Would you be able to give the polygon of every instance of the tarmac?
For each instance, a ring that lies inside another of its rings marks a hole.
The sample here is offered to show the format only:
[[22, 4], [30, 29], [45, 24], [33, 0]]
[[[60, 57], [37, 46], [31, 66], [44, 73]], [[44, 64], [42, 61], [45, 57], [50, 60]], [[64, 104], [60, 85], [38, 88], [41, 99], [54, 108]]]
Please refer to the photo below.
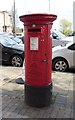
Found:
[[4, 66], [0, 66], [0, 118], [38, 118], [63, 118], [74, 119], [75, 108], [75, 104], [73, 100], [73, 86], [75, 75], [74, 73], [68, 72], [58, 72], [52, 71], [53, 91], [52, 89], [52, 104], [50, 106], [46, 107], [38, 108], [29, 106], [25, 103], [24, 99], [25, 95], [24, 90], [24, 84], [17, 84], [15, 80], [21, 78], [22, 68], [20, 67], [16, 68], [18, 67]]

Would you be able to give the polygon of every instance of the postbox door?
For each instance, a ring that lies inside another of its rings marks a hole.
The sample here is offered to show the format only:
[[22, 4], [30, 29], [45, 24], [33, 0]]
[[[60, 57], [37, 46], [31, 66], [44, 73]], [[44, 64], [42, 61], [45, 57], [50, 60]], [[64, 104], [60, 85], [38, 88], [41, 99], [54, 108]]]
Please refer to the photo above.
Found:
[[26, 82], [27, 82], [32, 85], [46, 85], [46, 83], [48, 84], [50, 80], [50, 61], [51, 63], [50, 58], [50, 40], [48, 38], [47, 28], [48, 29], [46, 25], [44, 28], [40, 28], [43, 29], [44, 29], [44, 33], [37, 32], [37, 31], [32, 34], [30, 31], [28, 34], [28, 40], [26, 40], [26, 44], [27, 42], [30, 43], [25, 45], [27, 45], [25, 50], [26, 50], [25, 54], [26, 70]]

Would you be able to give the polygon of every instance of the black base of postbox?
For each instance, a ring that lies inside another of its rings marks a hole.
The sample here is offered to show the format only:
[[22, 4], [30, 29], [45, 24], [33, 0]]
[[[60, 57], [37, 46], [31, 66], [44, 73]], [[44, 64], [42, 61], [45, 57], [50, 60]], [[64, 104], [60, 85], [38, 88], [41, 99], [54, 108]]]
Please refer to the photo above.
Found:
[[35, 107], [42, 107], [49, 106], [52, 102], [52, 83], [51, 83], [47, 85], [40, 85], [38, 86], [34, 85], [30, 85], [25, 83], [25, 103], [28, 105]]

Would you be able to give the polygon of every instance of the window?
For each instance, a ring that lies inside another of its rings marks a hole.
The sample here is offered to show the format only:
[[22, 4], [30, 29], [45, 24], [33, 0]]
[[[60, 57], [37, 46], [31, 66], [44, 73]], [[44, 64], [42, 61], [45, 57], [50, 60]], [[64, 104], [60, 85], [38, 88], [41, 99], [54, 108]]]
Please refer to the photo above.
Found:
[[68, 49], [73, 50], [75, 50], [75, 43], [73, 44], [72, 45], [68, 47]]
[[57, 39], [58, 35], [57, 34], [53, 32], [52, 35], [53, 39]]
[[0, 38], [0, 41], [2, 45], [7, 46], [16, 44], [16, 42], [11, 39], [3, 37], [4, 38]]

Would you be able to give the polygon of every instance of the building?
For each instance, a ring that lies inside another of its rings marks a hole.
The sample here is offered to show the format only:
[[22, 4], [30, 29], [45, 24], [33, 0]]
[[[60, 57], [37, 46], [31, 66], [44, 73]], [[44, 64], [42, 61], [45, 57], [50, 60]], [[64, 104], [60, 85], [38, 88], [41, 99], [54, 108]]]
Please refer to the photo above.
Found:
[[0, 11], [0, 32], [7, 32], [12, 33], [12, 24], [11, 15], [6, 11]]

